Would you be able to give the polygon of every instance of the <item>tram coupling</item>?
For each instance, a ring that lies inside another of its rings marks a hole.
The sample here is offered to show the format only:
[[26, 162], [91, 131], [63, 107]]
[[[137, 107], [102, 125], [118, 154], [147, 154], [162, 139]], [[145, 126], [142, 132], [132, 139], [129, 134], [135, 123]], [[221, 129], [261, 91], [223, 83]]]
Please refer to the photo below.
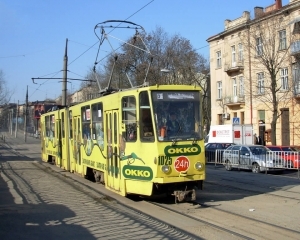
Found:
[[191, 201], [195, 201], [196, 199], [196, 193], [195, 189], [191, 189], [193, 190], [178, 191], [174, 191], [174, 194], [173, 194], [175, 197], [175, 203], [182, 202]]

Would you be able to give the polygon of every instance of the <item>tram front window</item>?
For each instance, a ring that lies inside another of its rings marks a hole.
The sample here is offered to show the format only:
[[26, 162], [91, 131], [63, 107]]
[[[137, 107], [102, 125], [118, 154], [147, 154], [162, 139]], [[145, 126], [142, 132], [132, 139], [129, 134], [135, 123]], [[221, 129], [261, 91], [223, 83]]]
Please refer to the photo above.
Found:
[[200, 93], [197, 91], [153, 91], [152, 94], [153, 107], [154, 111], [155, 127], [159, 141], [196, 140], [203, 139], [203, 130], [201, 125], [200, 104]]

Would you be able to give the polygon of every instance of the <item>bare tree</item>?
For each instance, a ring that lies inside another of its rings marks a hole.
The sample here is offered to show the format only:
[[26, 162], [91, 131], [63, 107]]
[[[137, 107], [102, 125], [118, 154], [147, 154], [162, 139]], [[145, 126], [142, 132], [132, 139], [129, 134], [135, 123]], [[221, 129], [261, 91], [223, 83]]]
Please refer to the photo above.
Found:
[[[129, 79], [134, 86], [143, 84], [147, 75], [147, 80], [150, 85], [159, 84], [193, 84], [197, 82], [199, 77], [199, 73], [208, 73], [208, 61], [193, 48], [189, 40], [186, 39], [177, 34], [170, 37], [162, 28], [158, 27], [154, 31], [148, 34], [148, 35], [141, 33], [140, 38], [135, 36], [127, 40], [128, 44], [123, 44], [117, 55], [110, 55], [104, 69], [104, 74], [106, 81], [110, 78], [112, 66], [115, 66], [115, 71], [113, 72], [112, 79], [114, 85], [119, 86], [120, 82], [126, 85], [129, 81]], [[160, 71], [165, 68], [169, 70], [169, 74], [165, 75]], [[149, 67], [149, 62], [151, 63], [150, 68]]]
[[[130, 88], [133, 86], [140, 86], [147, 81], [149, 85], [162, 84], [185, 84], [189, 85], [196, 84], [201, 86], [204, 90], [203, 109], [205, 113], [205, 121], [209, 126], [210, 122], [210, 105], [208, 106], [209, 89], [207, 87], [207, 78], [203, 80], [203, 76], [208, 74], [209, 70], [209, 65], [207, 60], [194, 49], [189, 40], [186, 39], [178, 34], [170, 37], [161, 27], [158, 27], [147, 35], [145, 32], [137, 33], [132, 37], [128, 39], [116, 50], [109, 55], [106, 62], [99, 67], [96, 72], [100, 79], [100, 84], [106, 87], [110, 82], [110, 87], [118, 89]], [[168, 74], [162, 73], [162, 69], [168, 69]], [[91, 71], [88, 75], [93, 74]]]
[[[288, 32], [286, 25], [283, 21], [282, 17], [276, 15], [262, 21], [257, 20], [257, 22], [249, 26], [249, 27], [241, 36], [242, 41], [244, 46], [248, 46], [248, 51], [245, 51], [245, 58], [244, 63], [251, 67], [252, 77], [248, 76], [247, 82], [249, 87], [244, 90], [249, 93], [251, 103], [254, 101], [263, 105], [265, 109], [272, 112], [270, 121], [271, 123], [271, 141], [273, 145], [276, 145], [276, 127], [277, 121], [281, 114], [280, 108], [283, 108], [292, 102], [292, 92], [293, 86], [286, 81], [284, 77], [288, 70], [290, 57], [289, 53], [291, 39], [293, 35]], [[290, 40], [288, 41], [288, 36]]]
[[8, 88], [6, 83], [5, 78], [4, 72], [0, 69], [0, 104], [4, 104], [9, 102], [11, 95], [11, 93]]

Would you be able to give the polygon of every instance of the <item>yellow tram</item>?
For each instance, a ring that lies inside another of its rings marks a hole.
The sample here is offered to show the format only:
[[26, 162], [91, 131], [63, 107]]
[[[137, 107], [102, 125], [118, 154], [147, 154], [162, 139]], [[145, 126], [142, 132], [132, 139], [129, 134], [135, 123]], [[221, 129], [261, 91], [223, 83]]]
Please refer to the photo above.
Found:
[[196, 189], [202, 189], [205, 178], [205, 164], [203, 130], [201, 107], [201, 88], [196, 86], [176, 85], [154, 85], [113, 92], [92, 100], [81, 103], [74, 106], [53, 109], [41, 116], [42, 159], [46, 162], [54, 162], [59, 167], [71, 172], [78, 173], [86, 177], [92, 178], [97, 182], [104, 183], [106, 188], [123, 196], [134, 194], [145, 196], [152, 196], [164, 194], [175, 195], [175, 201], [196, 200]]

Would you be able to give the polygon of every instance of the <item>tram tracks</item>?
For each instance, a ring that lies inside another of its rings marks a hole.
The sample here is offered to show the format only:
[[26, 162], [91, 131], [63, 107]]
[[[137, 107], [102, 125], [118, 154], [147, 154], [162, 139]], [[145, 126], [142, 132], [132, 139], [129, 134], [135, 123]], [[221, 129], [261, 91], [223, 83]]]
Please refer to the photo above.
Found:
[[300, 233], [298, 226], [298, 220], [297, 212], [300, 202], [300, 198], [297, 189], [297, 184], [286, 185], [282, 183], [282, 188], [275, 184], [261, 184], [260, 187], [246, 181], [243, 184], [243, 179], [239, 179], [241, 186], [236, 185], [236, 179], [226, 179], [227, 182], [223, 183], [219, 180], [213, 181], [206, 181], [206, 186], [205, 191], [198, 194], [199, 201], [174, 205], [172, 200], [166, 203], [156, 202], [148, 202], [160, 208], [177, 213], [195, 220], [202, 224], [207, 224], [214, 228], [241, 238], [246, 239], [300, 239]]
[[[200, 201], [193, 204], [189, 203], [179, 204], [164, 204], [146, 201], [146, 205], [152, 205], [156, 207], [156, 212], [170, 216], [167, 218], [177, 218], [184, 223], [183, 231], [176, 223], [172, 224], [172, 221], [165, 221], [166, 215], [164, 219], [158, 214], [154, 215], [146, 211], [147, 206], [141, 204], [140, 207], [138, 202], [133, 203], [131, 207], [136, 212], [130, 212], [130, 209], [125, 211], [129, 211], [128, 216], [136, 214], [141, 216], [140, 220], [145, 221], [149, 216], [158, 222], [153, 222], [153, 226], [157, 226], [161, 229], [175, 231], [175, 235], [183, 239], [197, 239], [208, 238], [205, 231], [215, 231], [214, 239], [299, 239], [300, 232], [280, 225], [269, 222], [263, 219], [261, 220], [236, 213], [219, 208], [217, 202], [207, 204]], [[68, 174], [61, 169], [57, 168], [54, 172], [58, 173], [64, 182], [69, 179], [68, 183], [75, 184], [74, 188], [81, 191], [86, 194], [90, 194], [99, 204], [103, 202], [111, 204], [111, 209], [119, 209], [122, 204], [124, 200], [118, 201], [108, 196], [100, 196], [101, 190], [99, 190], [99, 185], [95, 184], [91, 187], [88, 181], [81, 178], [77, 180], [71, 176], [76, 176], [73, 174]], [[228, 184], [221, 184], [210, 181], [206, 181], [207, 189], [214, 185], [218, 188], [229, 188], [233, 191], [249, 192], [253, 195], [263, 194], [272, 197], [277, 197], [283, 200], [300, 200], [296, 197], [283, 196], [273, 193], [267, 193], [262, 190], [246, 189]], [[295, 194], [297, 192], [286, 190], [286, 192]], [[199, 194], [201, 200], [202, 191]], [[174, 211], [174, 207], [180, 209]], [[43, 165], [48, 166], [43, 163], [37, 165]], [[241, 224], [243, 228], [236, 225]], [[213, 235], [209, 235], [211, 240]], [[268, 235], [271, 231], [271, 236]], [[129, 207], [125, 204], [127, 209]], [[122, 198], [125, 200], [128, 198]], [[11, 152], [16, 154], [16, 152]], [[120, 210], [124, 211], [122, 208]]]
[[160, 203], [149, 201], [147, 201], [148, 203], [156, 206], [162, 209], [163, 209], [176, 213], [180, 215], [194, 220], [198, 222], [200, 226], [200, 223], [204, 229], [205, 226], [208, 226], [221, 232], [222, 233], [227, 233], [232, 236], [234, 236], [240, 239], [254, 239], [245, 235], [229, 229], [221, 226], [212, 222], [204, 220], [197, 217], [191, 216], [191, 214], [189, 213], [185, 213], [181, 211], [173, 209], [172, 207], [167, 207], [167, 206]]
[[[291, 197], [284, 195], [277, 194], [273, 192], [270, 192], [255, 190], [247, 188], [247, 189], [227, 184], [220, 183], [218, 182], [207, 181], [204, 183], [209, 184], [222, 187], [230, 188], [241, 191], [247, 191], [247, 194], [251, 193], [256, 194], [263, 194], [280, 198], [285, 199], [295, 200], [300, 201], [300, 196], [298, 192], [286, 190], [287, 189], [280, 190], [283, 192], [285, 192], [293, 195], [295, 196]], [[279, 190], [274, 187], [269, 187], [269, 189], [273, 191], [277, 190]]]
[[198, 202], [181, 204], [176, 205], [167, 203], [167, 204], [150, 201], [147, 201], [148, 203], [156, 206], [162, 209], [176, 213], [187, 218], [193, 219], [199, 223], [199, 226], [203, 227], [208, 226], [218, 231], [222, 234], [230, 234], [235, 237], [241, 239], [299, 239], [300, 233], [299, 231], [295, 230], [268, 222], [232, 212], [219, 208], [215, 206]]
[[[204, 239], [208, 238], [221, 239], [272, 239], [276, 238], [285, 239], [299, 239], [300, 232], [277, 224], [240, 214], [218, 207], [216, 202], [209, 204], [199, 201], [192, 203], [174, 204], [174, 202], [165, 204], [157, 201], [137, 201], [129, 203], [127, 198], [118, 196], [122, 200], [117, 200], [106, 195], [99, 198], [99, 193], [104, 194], [98, 184], [91, 184], [91, 182], [80, 178], [76, 180], [71, 176], [69, 183], [86, 194], [88, 194], [100, 203], [109, 204], [111, 208], [123, 212], [135, 218], [137, 214], [145, 221], [144, 217], [153, 221], [157, 221], [154, 225], [160, 226], [167, 230], [175, 231], [181, 239]], [[225, 185], [230, 188], [234, 191], [249, 191], [247, 190], [226, 184]], [[59, 174], [61, 179], [65, 181], [65, 178], [69, 178], [69, 173], [65, 173], [61, 171]], [[256, 191], [252, 193], [261, 194], [264, 192]], [[219, 187], [224, 189], [224, 184]], [[215, 183], [207, 182], [212, 185]], [[95, 198], [95, 192], [98, 196]], [[277, 197], [283, 198], [282, 195]], [[177, 224], [181, 222], [185, 224]]]
[[196, 239], [201, 239], [200, 237], [176, 226], [170, 223], [164, 221], [152, 215], [150, 215], [133, 205], [127, 204], [126, 203], [128, 199], [117, 195], [118, 199], [106, 194], [103, 190], [104, 186], [94, 183], [86, 179], [78, 178], [78, 179], [72, 174], [68, 172], [54, 170], [51, 166], [47, 167], [44, 163], [34, 163], [35, 166], [44, 171], [63, 181], [70, 186], [76, 190], [88, 196], [92, 199], [99, 204], [103, 205], [111, 211], [113, 212], [117, 212], [117, 214], [126, 216], [127, 218], [140, 223], [149, 227], [149, 232], [151, 229], [155, 229], [167, 238], [162, 239], [181, 239], [185, 240]]

